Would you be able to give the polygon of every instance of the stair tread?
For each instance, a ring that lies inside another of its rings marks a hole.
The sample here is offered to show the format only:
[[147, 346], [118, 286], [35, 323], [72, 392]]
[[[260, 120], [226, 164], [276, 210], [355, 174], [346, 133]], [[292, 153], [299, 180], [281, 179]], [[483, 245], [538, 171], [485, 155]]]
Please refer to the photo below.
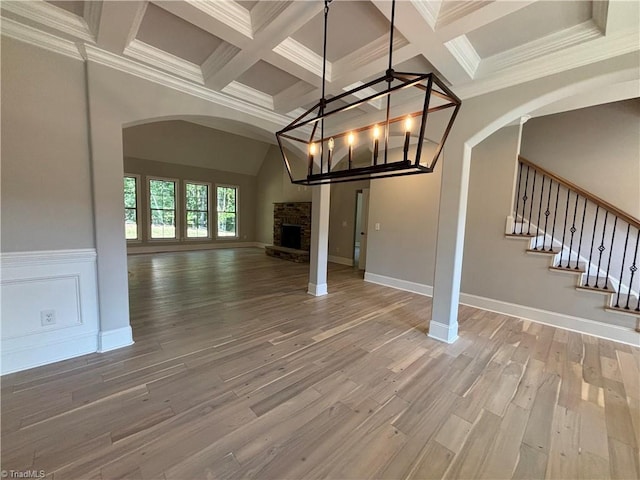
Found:
[[610, 281], [606, 281], [606, 289], [605, 286], [605, 281], [604, 277], [589, 276], [588, 278], [583, 278], [581, 283], [578, 288], [592, 291], [602, 293], [615, 293], [615, 290], [612, 285]]
[[538, 248], [537, 250], [534, 248], [530, 248], [526, 250], [529, 253], [540, 254], [555, 255], [561, 252], [554, 250], [551, 251], [547, 250], [545, 250], [541, 249], [543, 248]]
[[509, 233], [505, 234], [506, 237], [515, 238], [525, 238], [529, 239], [534, 238], [538, 235], [531, 234], [529, 234], [523, 233], [525, 234], [513, 233]]
[[585, 273], [585, 265], [581, 263], [580, 262], [578, 270], [577, 268], [576, 270], [574, 266], [570, 266], [570, 268], [568, 268], [557, 265], [549, 267], [550, 270], [564, 273], [577, 274], [581, 274]]

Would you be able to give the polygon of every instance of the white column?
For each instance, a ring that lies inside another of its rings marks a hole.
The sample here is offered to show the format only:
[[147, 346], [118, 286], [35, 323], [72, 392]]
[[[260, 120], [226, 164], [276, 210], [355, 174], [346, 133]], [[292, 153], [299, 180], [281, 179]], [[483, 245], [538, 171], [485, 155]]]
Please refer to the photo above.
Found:
[[327, 295], [327, 271], [328, 249], [329, 216], [330, 208], [330, 185], [312, 186], [312, 216], [311, 239], [310, 265], [308, 289], [308, 294], [316, 296]]
[[432, 318], [429, 324], [429, 337], [449, 343], [453, 343], [458, 337], [458, 322], [457, 322], [464, 242], [466, 215], [471, 153], [471, 147], [459, 145], [455, 150], [455, 155], [449, 155], [448, 160], [443, 166], [438, 225], [432, 313]]

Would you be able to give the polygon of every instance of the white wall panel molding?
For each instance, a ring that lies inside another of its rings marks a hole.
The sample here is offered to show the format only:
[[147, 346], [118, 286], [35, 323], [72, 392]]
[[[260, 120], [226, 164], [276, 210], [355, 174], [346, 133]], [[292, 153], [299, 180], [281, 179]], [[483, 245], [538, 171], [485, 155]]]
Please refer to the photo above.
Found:
[[204, 84], [203, 74], [200, 66], [147, 44], [139, 40], [132, 40], [124, 50], [124, 54], [138, 60], [158, 67], [170, 73], [199, 84]]
[[[97, 351], [98, 345], [99, 316], [97, 304], [96, 253], [94, 249], [2, 253], [0, 257], [1, 264], [0, 271], [1, 275], [0, 288], [2, 296], [1, 315], [2, 374], [17, 371]], [[53, 313], [54, 322], [48, 324], [42, 320], [45, 312]]]
[[95, 43], [95, 37], [90, 30], [85, 19], [47, 2], [40, 0], [36, 1], [22, 1], [2, 2], [1, 9], [14, 15], [22, 17], [47, 27], [61, 32], [89, 43]]
[[52, 35], [15, 21], [5, 17], [1, 17], [1, 31], [2, 35], [49, 51], [67, 56], [76, 60], [84, 60], [77, 46], [74, 42]]

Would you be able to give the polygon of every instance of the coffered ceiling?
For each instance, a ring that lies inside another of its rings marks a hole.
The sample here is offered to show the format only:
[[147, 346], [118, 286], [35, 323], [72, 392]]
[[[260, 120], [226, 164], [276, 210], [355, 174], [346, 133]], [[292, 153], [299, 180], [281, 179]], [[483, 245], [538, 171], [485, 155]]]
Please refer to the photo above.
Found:
[[[300, 107], [313, 104], [320, 96], [322, 62], [323, 1], [234, 1], [230, 0], [86, 1], [2, 0], [2, 33], [50, 48], [60, 39], [59, 53], [84, 57], [88, 48], [120, 58], [120, 64], [153, 69], [154, 74], [227, 95], [287, 119], [301, 111]], [[640, 50], [640, 2], [633, 0], [572, 1], [516, 0], [501, 1], [405, 0], [397, 2], [394, 64], [407, 71], [436, 71], [462, 99], [468, 98], [605, 59]], [[383, 73], [387, 66], [391, 3], [387, 0], [348, 1], [335, 0], [330, 4], [327, 60], [327, 93], [332, 96]], [[382, 108], [373, 102], [362, 109]]]

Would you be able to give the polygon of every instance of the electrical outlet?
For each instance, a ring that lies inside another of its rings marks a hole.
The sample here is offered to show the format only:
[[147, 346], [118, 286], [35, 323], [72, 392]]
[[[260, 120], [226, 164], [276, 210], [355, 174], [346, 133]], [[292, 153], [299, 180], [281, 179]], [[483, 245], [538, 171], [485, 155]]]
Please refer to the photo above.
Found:
[[375, 223], [375, 230], [378, 231], [380, 230], [380, 223]]
[[56, 315], [55, 310], [42, 310], [41, 313], [41, 322], [42, 326], [54, 325], [56, 322]]

